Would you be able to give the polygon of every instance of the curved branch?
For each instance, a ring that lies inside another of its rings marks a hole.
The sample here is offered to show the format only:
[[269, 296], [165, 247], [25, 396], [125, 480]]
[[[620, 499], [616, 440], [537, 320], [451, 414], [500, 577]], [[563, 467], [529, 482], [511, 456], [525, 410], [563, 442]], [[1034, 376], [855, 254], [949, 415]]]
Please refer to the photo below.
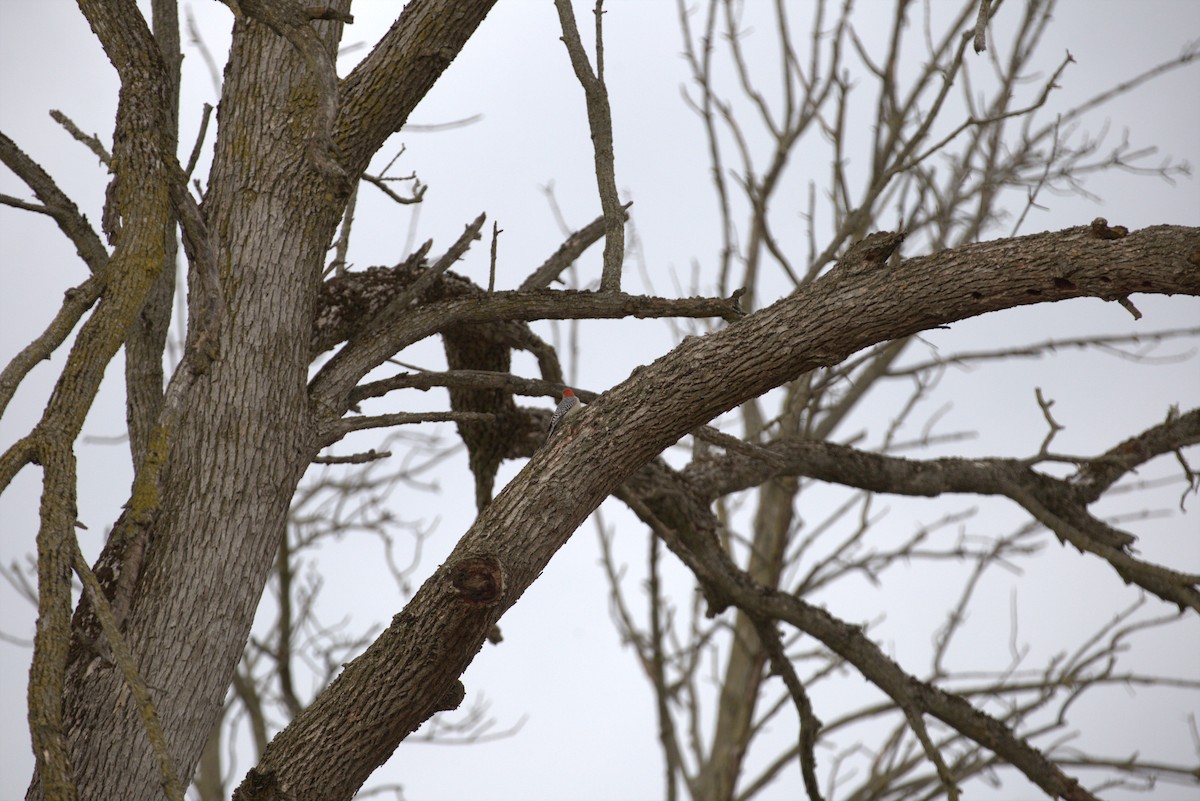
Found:
[[816, 768], [815, 745], [823, 723], [815, 715], [806, 690], [784, 650], [782, 639], [773, 622], [760, 616], [751, 616], [755, 629], [768, 654], [773, 671], [782, 678], [792, 698], [800, 720], [800, 725], [798, 750], [802, 777], [810, 801], [823, 801], [815, 774]]
[[1142, 464], [1157, 456], [1200, 443], [1200, 409], [1194, 409], [1182, 414], [1173, 410], [1164, 422], [1125, 440], [1099, 456], [1087, 461], [1072, 480], [1075, 489], [1087, 503], [1095, 501], [1116, 481]]
[[134, 657], [122, 636], [119, 623], [99, 581], [84, 557], [73, 535], [69, 542], [74, 570], [81, 580], [89, 600], [102, 626], [106, 644], [120, 669], [141, 715], [159, 770], [164, 793], [170, 801], [184, 801], [184, 789], [180, 784], [168, 748], [164, 732], [148, 686], [138, 670]]
[[492, 422], [494, 416], [486, 413], [460, 412], [423, 412], [419, 413], [400, 413], [372, 416], [352, 417], [341, 420], [337, 425], [326, 427], [321, 442], [322, 447], [327, 447], [351, 432], [370, 429], [431, 422], [458, 422], [462, 421], [483, 422]]
[[[329, 780], [322, 767], [334, 762], [355, 768], [330, 792], [349, 796], [399, 742], [462, 691], [458, 679], [485, 641], [489, 630], [543, 571], [549, 559], [604, 499], [679, 438], [725, 411], [818, 366], [837, 363], [863, 347], [978, 314], [1019, 305], [1085, 296], [1117, 297], [1140, 291], [1200, 295], [1200, 273], [1188, 259], [1200, 247], [1200, 229], [1159, 225], [1116, 240], [1093, 239], [1086, 227], [968, 246], [902, 262], [897, 268], [846, 272], [838, 269], [769, 307], [703, 337], [693, 337], [591, 403], [488, 504], [448, 558], [362, 655], [348, 664], [336, 681], [272, 741], [249, 780], [269, 775], [299, 796]], [[737, 579], [715, 536], [681, 549], [711, 592], [715, 609], [734, 600], [750, 613], [791, 622], [849, 660], [904, 707], [922, 708], [1001, 756], [1054, 796], [1085, 800], [1093, 797], [1005, 726], [960, 699], [912, 679], [858, 630], [801, 601]], [[684, 302], [579, 293], [563, 304], [564, 293], [499, 293], [484, 301], [454, 300], [417, 310], [402, 320], [403, 336], [391, 332], [347, 346], [310, 385], [311, 398], [335, 408], [369, 367], [392, 354], [399, 341], [437, 331], [446, 312], [461, 322], [474, 316], [577, 317], [612, 313], [614, 302], [629, 304], [626, 313], [648, 313]]]
[[48, 403], [33, 433], [0, 458], [1, 472], [7, 473], [16, 448], [34, 448], [44, 471], [38, 547], [39, 597], [44, 599], [32, 665], [30, 701], [30, 723], [39, 770], [29, 796], [40, 797], [38, 784], [48, 797], [73, 797], [60, 783], [63, 768], [56, 743], [62, 738], [63, 680], [66, 669], [71, 597], [69, 578], [71, 559], [67, 544], [76, 513], [75, 463], [72, 449], [108, 365], [121, 345], [161, 270], [170, 213], [170, 170], [175, 156], [164, 145], [163, 132], [168, 130], [168, 79], [159, 48], [133, 0], [80, 0], [80, 7], [122, 79], [113, 142], [115, 175], [109, 187], [105, 229], [114, 245], [103, 298], [79, 332]]
[[[607, 217], [603, 214], [590, 223], [569, 235], [555, 252], [523, 281], [519, 288], [523, 291], [527, 291], [546, 288], [589, 247], [605, 233], [607, 226]], [[631, 201], [621, 206], [622, 221], [628, 220], [628, 209], [632, 205]]]
[[[458, 369], [439, 372], [402, 373], [390, 378], [358, 386], [351, 394], [351, 402], [356, 403], [369, 398], [379, 397], [397, 389], [416, 389], [422, 391], [435, 387], [444, 387], [503, 390], [510, 393], [534, 397], [556, 398], [562, 394], [563, 384], [556, 382], [526, 378], [512, 374], [481, 370]], [[589, 393], [576, 389], [576, 394], [586, 401], [590, 400]]]
[[[778, 475], [797, 475], [875, 492], [930, 497], [945, 493], [1004, 494], [1004, 484], [1025, 483], [1031, 475], [1069, 487], [1079, 503], [1091, 503], [1099, 497], [1088, 477], [1101, 470], [1107, 479], [1110, 470], [1120, 469], [1122, 474], [1153, 457], [1200, 441], [1200, 409], [1187, 412], [1129, 439], [1096, 458], [1087, 461], [1076, 476], [1061, 481], [1032, 472], [1027, 460], [1003, 458], [976, 459], [948, 458], [917, 460], [871, 453], [835, 443], [800, 440], [780, 440], [761, 447], [724, 435], [708, 436], [709, 441], [726, 449], [726, 455], [692, 463], [684, 471], [699, 493], [709, 500], [750, 488]], [[1136, 454], [1137, 464], [1130, 464], [1131, 454]], [[1126, 443], [1138, 443], [1136, 449]], [[1116, 479], [1106, 482], [1105, 489]]]

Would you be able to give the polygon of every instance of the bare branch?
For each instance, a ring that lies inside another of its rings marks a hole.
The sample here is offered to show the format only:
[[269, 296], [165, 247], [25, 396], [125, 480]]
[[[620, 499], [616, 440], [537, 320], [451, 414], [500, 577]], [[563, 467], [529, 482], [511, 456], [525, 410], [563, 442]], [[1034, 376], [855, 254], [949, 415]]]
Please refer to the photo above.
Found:
[[[396, 389], [412, 388], [424, 391], [434, 387], [452, 387], [474, 389], [499, 389], [526, 396], [554, 398], [561, 395], [563, 387], [561, 383], [524, 378], [516, 375], [478, 370], [450, 370], [442, 372], [403, 373], [391, 378], [358, 386], [351, 395], [352, 402], [356, 403], [369, 398], [381, 396]], [[594, 394], [577, 388], [576, 392], [585, 402], [594, 399]]]
[[[520, 291], [527, 291], [546, 288], [589, 247], [605, 233], [607, 226], [607, 218], [602, 215], [583, 228], [569, 235], [560, 247], [519, 286]], [[627, 219], [627, 212], [633, 201], [622, 205], [623, 219]]]
[[571, 0], [555, 0], [565, 45], [576, 76], [584, 90], [588, 119], [593, 141], [595, 169], [605, 224], [605, 246], [600, 291], [619, 292], [625, 251], [624, 232], [625, 213], [618, 198], [615, 174], [611, 112], [603, 75], [603, 44], [601, 32], [602, 6], [603, 0], [597, 0], [595, 9], [596, 27], [596, 72], [592, 71], [576, 26]]
[[111, 169], [112, 155], [103, 144], [97, 135], [84, 133], [66, 114], [58, 110], [50, 110], [50, 116], [74, 138], [94, 153], [102, 164]]
[[493, 421], [493, 416], [489, 414], [466, 412], [424, 412], [422, 413], [398, 413], [383, 415], [345, 418], [335, 425], [324, 427], [321, 442], [322, 447], [329, 446], [350, 432], [368, 429], [433, 422], [458, 422], [462, 421], [489, 422]]
[[[828, 442], [782, 441], [752, 450], [747, 446], [728, 448], [726, 456], [692, 464], [684, 473], [702, 496], [710, 499], [763, 482], [777, 475], [801, 475], [878, 492], [933, 496], [951, 492], [1006, 496], [1019, 504], [1062, 539], [1109, 562], [1124, 580], [1136, 583], [1165, 600], [1200, 611], [1200, 576], [1182, 573], [1135, 558], [1126, 552], [1134, 538], [1094, 518], [1086, 508], [1121, 475], [1148, 459], [1200, 441], [1200, 410], [1171, 416], [1168, 421], [1122, 443], [1101, 456], [1085, 461], [1077, 477], [1059, 480], [1032, 470], [1038, 460], [990, 459], [942, 459], [915, 461], [865, 452]], [[788, 460], [788, 467], [782, 468], [780, 459]]]
[[334, 258], [324, 272], [322, 277], [328, 277], [331, 271], [335, 277], [342, 277], [347, 271], [347, 259], [350, 241], [350, 236], [353, 226], [357, 203], [359, 187], [355, 186], [348, 198], [342, 216], [341, 224], [337, 238], [334, 244]]
[[364, 464], [383, 459], [389, 458], [393, 455], [391, 451], [377, 451], [372, 449], [365, 452], [343, 456], [318, 456], [313, 461], [314, 464], [334, 465], [335, 464]]
[[310, 393], [319, 400], [339, 398], [335, 403], [344, 407], [354, 384], [373, 367], [409, 345], [458, 324], [488, 322], [501, 320], [654, 318], [663, 317], [720, 317], [732, 320], [743, 316], [730, 300], [705, 298], [671, 299], [608, 293], [558, 292], [542, 291], [538, 292], [496, 292], [490, 298], [450, 300], [415, 308], [393, 326], [380, 328], [356, 340], [327, 363], [310, 384]]
[[1150, 347], [1158, 343], [1181, 338], [1191, 339], [1200, 335], [1200, 328], [1179, 328], [1132, 334], [1055, 339], [1031, 345], [982, 351], [966, 351], [939, 357], [903, 367], [889, 369], [887, 373], [888, 378], [910, 377], [940, 367], [949, 365], [965, 367], [975, 362], [1004, 360], [1020, 358], [1038, 358], [1067, 349], [1097, 349], [1134, 362], [1146, 362], [1177, 361], [1188, 357], [1187, 353], [1175, 356], [1152, 357], [1145, 353], [1129, 353], [1116, 346], [1125, 345], [1146, 345]]
[[202, 147], [206, 137], [207, 130], [214, 107], [209, 103], [204, 103], [202, 110], [202, 115], [201, 122], [193, 148], [184, 171], [185, 179], [190, 178], [200, 158]]
[[29, 209], [40, 211], [53, 217], [63, 232], [74, 245], [80, 257], [94, 274], [99, 274], [108, 263], [109, 255], [101, 239], [78, 208], [61, 190], [45, 170], [19, 148], [9, 137], [0, 132], [0, 160], [30, 187], [43, 205], [43, 209]]
[[[428, 186], [421, 183], [414, 175], [402, 178], [386, 178], [363, 173], [361, 179], [376, 187], [395, 202], [401, 205], [410, 205], [422, 202]], [[414, 180], [413, 193], [411, 197], [405, 197], [397, 193], [388, 186], [386, 182], [395, 180]]]
[[495, 284], [497, 257], [498, 237], [502, 230], [498, 229], [498, 225], [494, 220], [490, 253], [489, 272], [489, 278], [487, 292], [489, 295], [493, 293], [495, 288]]
[[755, 628], [768, 653], [773, 670], [783, 679], [793, 700], [800, 718], [799, 744], [798, 749], [804, 784], [810, 801], [823, 801], [816, 777], [815, 746], [823, 723], [815, 716], [807, 693], [784, 649], [779, 634], [772, 621], [758, 617], [753, 617]]
[[[83, 315], [98, 299], [104, 287], [104, 275], [93, 275], [79, 286], [68, 290], [61, 308], [44, 332], [18, 353], [0, 374], [0, 415], [4, 411], [23, 379], [37, 364], [46, 359], [62, 344]], [[1, 488], [8, 482], [0, 482]]]
[[473, 222], [467, 225], [463, 233], [441, 258], [426, 271], [410, 286], [390, 301], [362, 335], [369, 335], [372, 331], [386, 326], [393, 321], [445, 272], [463, 256], [473, 241], [479, 240], [486, 215], [481, 213]]
[[349, 174], [355, 177], [363, 172], [373, 156], [388, 137], [405, 126], [413, 109], [462, 48], [495, 3], [495, 0], [479, 0], [464, 7], [455, 0], [420, 0], [405, 5], [396, 21], [369, 53], [340, 83], [340, 101], [333, 133], [333, 142]]
[[986, 51], [986, 33], [989, 20], [991, 0], [978, 0], [979, 6], [973, 41], [974, 50], [977, 54]]
[[817, 639], [857, 668], [860, 673], [893, 699], [900, 708], [934, 716], [993, 751], [1050, 794], [1077, 801], [1094, 801], [1094, 797], [1003, 723], [971, 706], [967, 701], [914, 678], [892, 661], [856, 626], [852, 626], [790, 594], [778, 592], [754, 581], [736, 568], [714, 535], [718, 522], [661, 461], [643, 468], [636, 484], [626, 483], [618, 493], [623, 498], [632, 495], [656, 510], [656, 519], [681, 521], [664, 534], [667, 544], [696, 575], [710, 605], [709, 614], [715, 614], [729, 604], [770, 620], [785, 621]]

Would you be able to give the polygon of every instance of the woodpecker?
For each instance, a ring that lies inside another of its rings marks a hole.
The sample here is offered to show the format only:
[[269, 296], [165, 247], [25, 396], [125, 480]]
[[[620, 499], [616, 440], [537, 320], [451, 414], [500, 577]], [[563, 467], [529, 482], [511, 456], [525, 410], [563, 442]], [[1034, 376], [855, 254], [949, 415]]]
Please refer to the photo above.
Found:
[[570, 388], [564, 388], [562, 399], [558, 405], [552, 417], [547, 436], [547, 442], [551, 439], [558, 427], [568, 415], [576, 411], [580, 406], [580, 402], [573, 392]]

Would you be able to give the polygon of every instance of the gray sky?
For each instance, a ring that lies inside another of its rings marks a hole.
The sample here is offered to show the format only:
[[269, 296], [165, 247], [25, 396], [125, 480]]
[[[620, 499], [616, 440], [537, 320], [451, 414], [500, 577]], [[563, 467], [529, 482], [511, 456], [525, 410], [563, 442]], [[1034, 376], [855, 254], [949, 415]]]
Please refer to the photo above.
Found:
[[[401, 781], [412, 799], [651, 799], [663, 792], [650, 693], [612, 627], [593, 523], [585, 524], [503, 622], [505, 643], [484, 649], [464, 677], [470, 699], [483, 692], [500, 729], [528, 716], [519, 736], [463, 748], [405, 743], [372, 782]], [[501, 225], [499, 287], [513, 287], [562, 241], [543, 188], [551, 184], [568, 225], [576, 229], [599, 213], [581, 91], [571, 73], [550, 1], [503, 0], [411, 119], [414, 124], [440, 123], [482, 114], [480, 123], [441, 133], [402, 132], [381, 153], [377, 166], [406, 146], [396, 172], [416, 171], [430, 189], [414, 223], [412, 207], [398, 208], [364, 186], [350, 259], [356, 267], [397, 262], [413, 232], [440, 253], [481, 210]], [[658, 294], [675, 295], [690, 283], [693, 259], [710, 290], [717, 234], [704, 140], [679, 91], [687, 78], [674, 2], [611, 0], [606, 5], [606, 67], [614, 119], [618, 184], [633, 206], [646, 272]], [[979, 437], [946, 450], [967, 455], [1026, 455], [1035, 451], [1045, 431], [1032, 388], [1042, 386], [1067, 429], [1054, 445], [1067, 453], [1091, 453], [1162, 419], [1171, 402], [1188, 409], [1200, 402], [1197, 362], [1149, 367], [1091, 353], [1064, 353], [1053, 359], [947, 375], [933, 405], [951, 402], [942, 430], [978, 430]], [[0, 0], [0, 127], [55, 176], [93, 222], [98, 222], [106, 177], [94, 158], [47, 117], [48, 109], [62, 109], [84, 130], [110, 140], [117, 84], [115, 74], [75, 6], [63, 0]], [[1068, 49], [1075, 58], [1049, 104], [1061, 110], [1172, 55], [1200, 35], [1200, 4], [1189, 2], [1075, 2], [1064, 3], [1042, 49], [1044, 80]], [[1135, 596], [1131, 593], [1101, 605], [1077, 601], [1090, 582], [1113, 584], [1106, 571], [1050, 544], [1044, 558], [1020, 578], [989, 584], [970, 642], [982, 661], [1007, 659], [1010, 587], [1020, 585], [1022, 636], [1042, 655], [1062, 647], [1059, 638], [1105, 619]], [[85, 278], [72, 249], [48, 219], [0, 206], [0, 251], [6, 288], [0, 295], [0, 362], [9, 360], [51, 318], [64, 290]], [[945, 352], [1016, 345], [1097, 332], [1147, 331], [1200, 323], [1196, 299], [1134, 298], [1146, 317], [1136, 324], [1121, 307], [1092, 300], [1021, 309], [967, 321], [926, 338]], [[1021, 234], [1082, 224], [1101, 214], [1132, 229], [1158, 223], [1200, 224], [1200, 193], [1193, 178], [1176, 184], [1115, 172], [1087, 183], [1104, 202], [1043, 195]], [[1200, 165], [1200, 70], [1193, 64], [1088, 117], [1093, 131], [1108, 123], [1114, 143], [1127, 128], [1134, 146], [1157, 145], [1162, 155]], [[94, 555], [128, 491], [127, 446], [99, 441], [123, 434], [121, 365], [114, 362], [78, 448], [83, 547]], [[871, 620], [888, 610], [875, 635], [902, 664], [918, 669], [936, 624], [937, 578], [923, 573], [879, 588], [847, 586], [818, 600], [848, 620]], [[1182, 713], [1198, 711], [1195, 694], [1142, 691], [1082, 710], [1088, 737], [1116, 756], [1152, 743], [1187, 761]], [[356, 629], [387, 621], [405, 602], [380, 568], [376, 545], [349, 540], [324, 555], [324, 617], [330, 621], [352, 615]], [[580, 358], [566, 362], [571, 383], [599, 392], [671, 348], [675, 336], [664, 324], [633, 321], [579, 324]], [[24, 720], [24, 685], [30, 651], [0, 640], [0, 799], [23, 795], [32, 762]], [[397, 496], [397, 509], [438, 525], [425, 550], [418, 582], [439, 563], [474, 517], [464, 458], [457, 458], [438, 477], [440, 492]], [[40, 474], [27, 468], [0, 499], [0, 564], [22, 561], [33, 548]], [[1200, 570], [1193, 522], [1174, 517], [1130, 523], [1144, 555], [1184, 570]], [[0, 423], [0, 447], [6, 447], [38, 418], [63, 359], [61, 353], [32, 373]], [[215, 91], [197, 49], [185, 45], [182, 151], [190, 150], [202, 102], [215, 102]], [[630, 571], [625, 588], [638, 600], [646, 534], [611, 501], [602, 508]], [[1147, 639], [1142, 663], [1200, 664], [1200, 628], [1193, 617], [1173, 638]], [[390, 22], [396, 3], [360, 3], [344, 43], [374, 42]], [[0, 632], [20, 638], [32, 637], [33, 610], [6, 585], [0, 587]], [[191, 5], [221, 68], [230, 15], [219, 3]], [[899, 520], [927, 521], [974, 503], [918, 504], [886, 499]], [[794, 182], [779, 202], [803, 208], [805, 183], [826, 179], [828, 163], [794, 164]], [[999, 534], [1018, 519], [997, 503], [970, 524], [979, 533]], [[798, 771], [791, 769], [760, 798], [779, 801], [802, 794]], [[481, 244], [458, 266], [461, 273], [486, 282], [487, 248]], [[391, 400], [411, 408], [445, 408], [445, 394], [427, 393]], [[582, 259], [576, 274], [585, 287], [599, 278], [599, 249]], [[439, 344], [404, 353], [405, 361], [440, 368]], [[1001, 792], [973, 787], [972, 798], [1033, 796], [1016, 781]], [[1200, 799], [1200, 788], [1170, 787], [1139, 797]], [[1171, 509], [1179, 499], [1177, 486], [1136, 504]], [[891, 4], [864, 2], [859, 22], [869, 40], [875, 11]], [[0, 192], [27, 198], [27, 190], [0, 169]], [[536, 329], [556, 343], [569, 331], [543, 324]], [[780, 724], [774, 740], [784, 748], [795, 732]], [[580, 25], [591, 30], [590, 6], [577, 6]], [[1145, 475], [1168, 475], [1172, 466], [1160, 459]], [[510, 463], [502, 470], [496, 490], [522, 466]], [[367, 51], [363, 47], [342, 59], [341, 73]], [[813, 699], [817, 705], [854, 703], [852, 688], [847, 699]], [[632, 261], [626, 288], [642, 289]], [[673, 563], [668, 577], [682, 589], [684, 576]], [[863, 414], [887, 415], [886, 398]], [[788, 244], [805, 247], [799, 223]], [[251, 765], [243, 752], [236, 776]], [[807, 30], [807, 11], [793, 22]]]

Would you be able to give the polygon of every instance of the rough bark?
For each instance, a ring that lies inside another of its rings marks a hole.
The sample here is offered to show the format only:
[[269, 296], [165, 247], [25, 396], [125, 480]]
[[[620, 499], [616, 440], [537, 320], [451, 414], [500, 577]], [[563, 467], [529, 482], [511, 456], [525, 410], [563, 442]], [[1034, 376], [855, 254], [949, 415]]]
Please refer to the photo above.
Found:
[[[169, 326], [176, 279], [176, 260], [178, 252], [175, 215], [171, 214], [163, 230], [162, 266], [143, 307], [129, 330], [125, 343], [126, 413], [131, 454], [135, 472], [143, 466], [163, 404], [164, 377], [163, 356]], [[156, 0], [153, 4], [153, 32], [164, 64], [167, 96], [166, 121], [162, 134], [164, 151], [173, 154], [177, 151], [180, 72], [182, 62], [177, 5], [173, 0]]]
[[[555, 318], [672, 314], [689, 303], [605, 295], [512, 292], [433, 302], [349, 343], [310, 385], [307, 381], [322, 266], [349, 188], [385, 139], [399, 127], [478, 26], [493, 3], [413, 0], [369, 57], [338, 85], [331, 66], [342, 23], [306, 20], [294, 4], [244, 0], [234, 30], [199, 246], [214, 253], [220, 286], [204, 288], [205, 271], [193, 263], [192, 315], [215, 324], [212, 363], [197, 371], [191, 359], [175, 374], [160, 413], [134, 399], [135, 459], [142, 454], [135, 491], [95, 572], [117, 598], [127, 644], [154, 698], [174, 763], [185, 777], [197, 764], [239, 657], [279, 543], [297, 481], [320, 447], [335, 435], [360, 378], [403, 345], [453, 327]], [[600, 502], [679, 437], [752, 397], [865, 347], [984, 312], [1085, 296], [1124, 301], [1133, 292], [1200, 294], [1200, 232], [1166, 225], [1133, 233], [1095, 226], [958, 248], [896, 265], [845, 264], [795, 294], [710, 336], [691, 339], [589, 405], [486, 509], [455, 550], [373, 645], [272, 742], [240, 792], [247, 797], [348, 798], [409, 732], [462, 698], [458, 679], [498, 619], [539, 575], [553, 554]], [[162, 271], [182, 187], [170, 140], [170, 85], [162, 53], [132, 0], [81, 0], [81, 6], [123, 81], [113, 147], [114, 173], [104, 227], [114, 251], [104, 264], [98, 306], [81, 329], [40, 424], [0, 459], [0, 487], [31, 461], [45, 470], [39, 550], [39, 621], [29, 691], [30, 721], [39, 768], [27, 797], [155, 799], [160, 791], [157, 765], [121, 677], [87, 633], [96, 629], [83, 603], [69, 640], [70, 562], [75, 480], [72, 447], [102, 377]], [[697, 559], [715, 603], [735, 601], [757, 616], [791, 621], [847, 656], [877, 666], [870, 678], [899, 700], [919, 697], [932, 714], [981, 724], [970, 735], [1018, 760], [1030, 758], [950, 698], [903, 684], [862, 638], [809, 607], [759, 593]], [[1073, 785], [1054, 772], [1030, 776], [1052, 793], [1072, 793]], [[135, 360], [143, 366], [161, 345], [154, 331]], [[81, 234], [74, 240], [96, 269], [103, 261]], [[224, 314], [210, 319], [208, 290], [220, 291]], [[152, 391], [156, 377], [136, 375], [130, 384]], [[75, 225], [77, 214], [63, 205], [59, 223]], [[691, 305], [721, 316], [720, 303]]]
[[[184, 416], [168, 435], [170, 448], [156, 510], [137, 507], [152, 500], [136, 497], [128, 515], [144, 515], [145, 555], [126, 625], [126, 635], [146, 682], [157, 690], [156, 701], [175, 764], [188, 775], [197, 760], [243, 646], [281, 532], [292, 490], [306, 466], [307, 410], [303, 384], [307, 365], [307, 325], [331, 211], [318, 202], [322, 188], [310, 170], [297, 170], [305, 145], [302, 135], [264, 136], [261, 130], [289, 131], [290, 93], [304, 93], [303, 71], [289, 45], [261, 26], [243, 20], [236, 25], [206, 215], [218, 247], [226, 309], [219, 334], [221, 357], [183, 399]], [[124, 689], [118, 672], [81, 652], [68, 685], [67, 729], [79, 785], [84, 797], [152, 797], [158, 776], [137, 711], [117, 703]], [[248, 104], [249, 92], [270, 94]]]
[[[593, 402], [492, 501], [450, 555], [376, 641], [271, 743], [242, 792], [264, 789], [266, 797], [281, 798], [278, 787], [303, 796], [329, 784], [329, 766], [360, 762], [357, 753], [382, 761], [403, 738], [456, 696], [458, 678], [482, 645], [489, 629], [541, 573], [554, 553], [607, 495], [677, 439], [726, 410], [821, 365], [835, 364], [864, 347], [979, 314], [1020, 305], [1088, 296], [1119, 298], [1136, 291], [1200, 295], [1200, 271], [1194, 262], [1200, 230], [1159, 225], [1114, 241], [1095, 238], [1087, 227], [974, 245], [907, 260], [894, 269], [836, 270], [779, 302], [707, 336], [691, 338]], [[787, 609], [787, 620], [800, 620], [840, 653], [871, 650], [865, 637], [849, 640], [841, 625], [805, 606]], [[1032, 778], [1056, 792], [1076, 792], [1074, 784], [1019, 742], [1007, 752], [1050, 773]], [[990, 748], [999, 741], [983, 719], [939, 696], [927, 704], [942, 714], [958, 714]], [[876, 681], [895, 697], [907, 699], [925, 690], [903, 686], [893, 663], [876, 662]], [[762, 601], [747, 611], [779, 618], [780, 603]], [[326, 797], [342, 797], [356, 787], [357, 775]], [[727, 602], [735, 587], [719, 582]]]
[[[310, 331], [324, 253], [339, 218], [346, 178], [356, 176], [387, 135], [399, 127], [477, 26], [492, 4], [410, 3], [376, 52], [347, 82], [341, 105], [329, 89], [320, 54], [331, 62], [343, 26], [338, 22], [315, 22], [297, 34], [278, 21], [274, 3], [247, 3], [235, 24], [220, 113], [220, 126], [203, 216], [217, 261], [225, 310], [215, 334], [218, 357], [204, 375], [192, 375], [185, 363], [166, 395], [179, 414], [156, 431], [147, 490], [134, 496], [99, 564], [110, 583], [131, 589], [124, 634], [155, 699], [174, 763], [183, 776], [192, 774], [241, 652], [273, 558], [296, 483], [316, 452], [306, 390]], [[106, 226], [117, 238], [108, 290], [83, 330], [48, 415], [66, 404], [86, 410], [95, 387], [164, 262], [163, 233], [169, 230], [169, 183], [180, 171], [158, 135], [166, 126], [167, 92], [158, 48], [132, 2], [83, 4], [93, 28], [121, 73], [122, 89], [114, 151], [118, 175]], [[76, 637], [65, 674], [62, 658], [42, 648], [47, 674], [30, 685], [37, 702], [35, 744], [46, 785], [36, 776], [27, 797], [57, 797], [73, 776], [81, 797], [147, 799], [159, 796], [158, 776], [137, 711], [123, 701], [122, 680], [85, 638]], [[74, 494], [60, 493], [45, 520], [43, 593], [61, 607], [51, 586], [67, 588], [62, 539], [70, 535]], [[66, 642], [62, 614], [47, 614], [42, 640]], [[321, 150], [336, 129], [344, 175], [330, 168], [331, 149]], [[189, 297], [193, 318], [203, 315], [203, 295], [195, 284]], [[358, 94], [362, 85], [402, 87], [401, 93]], [[94, 629], [83, 606], [77, 631]], [[14, 458], [36, 453], [36, 448], [13, 449]], [[54, 448], [56, 472], [69, 472]], [[109, 336], [91, 335], [103, 322]], [[59, 725], [55, 697], [63, 699]]]
[[[71, 553], [75, 514], [75, 465], [73, 445], [108, 364], [124, 340], [127, 329], [141, 307], [163, 264], [163, 234], [169, 217], [171, 176], [160, 133], [165, 125], [166, 85], [158, 51], [132, 3], [97, 4], [84, 2], [81, 6], [122, 78], [113, 148], [114, 179], [110, 186], [104, 228], [114, 249], [108, 264], [106, 290], [94, 313], [83, 325], [42, 418], [32, 434], [0, 458], [0, 487], [29, 460], [42, 464], [45, 476], [38, 538], [39, 616], [28, 694], [31, 732], [41, 780], [52, 797], [73, 799], [81, 788], [74, 780], [86, 759], [73, 748], [68, 661]], [[41, 793], [41, 783], [36, 779], [30, 793]]]

